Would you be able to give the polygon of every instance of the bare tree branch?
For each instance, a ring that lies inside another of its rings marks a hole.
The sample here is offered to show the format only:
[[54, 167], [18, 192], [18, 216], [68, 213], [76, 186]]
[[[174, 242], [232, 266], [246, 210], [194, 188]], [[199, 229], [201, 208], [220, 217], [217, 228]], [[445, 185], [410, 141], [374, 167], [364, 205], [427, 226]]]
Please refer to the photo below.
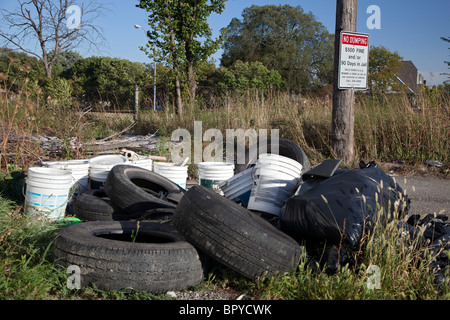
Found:
[[95, 24], [95, 20], [106, 11], [105, 5], [97, 4], [96, 0], [91, 0], [83, 2], [80, 9], [80, 26], [72, 28], [68, 25], [66, 15], [71, 13], [68, 10], [70, 6], [78, 4], [75, 0], [17, 0], [18, 6], [16, 10], [12, 12], [4, 9], [0, 9], [2, 19], [0, 23], [0, 43], [6, 47], [11, 46], [26, 53], [34, 56], [41, 60], [44, 65], [47, 75], [50, 79], [53, 65], [60, 53], [77, 47], [83, 44], [87, 44], [90, 50], [94, 49], [99, 51], [106, 41], [103, 35], [103, 30]]

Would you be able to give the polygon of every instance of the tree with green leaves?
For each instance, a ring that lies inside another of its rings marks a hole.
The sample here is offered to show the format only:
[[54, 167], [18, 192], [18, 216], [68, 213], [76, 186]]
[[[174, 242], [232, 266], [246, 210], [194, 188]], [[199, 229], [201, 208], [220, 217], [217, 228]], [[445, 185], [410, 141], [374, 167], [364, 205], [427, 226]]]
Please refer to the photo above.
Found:
[[275, 87], [281, 87], [284, 83], [279, 72], [272, 70], [268, 70], [260, 61], [250, 62], [243, 62], [238, 59], [232, 67], [228, 68], [222, 67], [215, 72], [217, 81], [216, 85], [221, 88], [230, 89], [254, 88], [265, 89], [269, 89], [271, 85]]
[[23, 52], [18, 52], [8, 48], [0, 48], [0, 73], [4, 79], [3, 83], [0, 84], [10, 91], [17, 93], [23, 86], [25, 82], [32, 83], [42, 83], [43, 78], [45, 78], [45, 70], [38, 60], [34, 57], [30, 56]]
[[[29, 1], [17, 0], [17, 8], [13, 11], [0, 8], [0, 38], [7, 47], [11, 46], [39, 59], [44, 67], [48, 78], [52, 78], [52, 68], [59, 54], [67, 50], [77, 47], [83, 42], [91, 47], [97, 47], [104, 39], [101, 29], [93, 23], [104, 11], [104, 7], [93, 0], [86, 1], [78, 7], [76, 0], [35, 0]], [[71, 14], [66, 19], [66, 14], [72, 10]], [[69, 20], [74, 20], [76, 24], [72, 24]]]
[[323, 24], [317, 21], [312, 13], [307, 13], [299, 6], [295, 7], [288, 5], [269, 5], [261, 6], [254, 5], [243, 10], [241, 19], [234, 18], [228, 26], [226, 30], [223, 48], [224, 52], [221, 59], [221, 64], [227, 67], [239, 60], [246, 62], [259, 61], [270, 70], [275, 70], [279, 72], [286, 84], [287, 90], [299, 91], [303, 88], [319, 87], [332, 82], [333, 76], [333, 36], [328, 32]]
[[142, 63], [134, 62], [125, 59], [106, 57], [93, 57], [82, 59], [75, 62], [68, 76], [73, 81], [74, 87], [74, 93], [77, 95], [84, 95], [87, 100], [95, 100], [108, 101], [117, 107], [127, 107], [134, 102], [134, 91], [135, 85], [142, 85], [149, 82], [149, 74], [147, 69]]
[[[69, 72], [70, 70], [76, 62], [82, 59], [83, 59], [83, 57], [80, 53], [76, 51], [68, 50], [69, 51], [64, 51], [57, 55], [57, 57], [54, 62], [54, 68], [57, 69], [54, 73], [56, 76], [60, 76], [62, 74]], [[49, 52], [49, 56], [51, 57], [55, 54], [53, 50]]]
[[188, 1], [182, 0], [140, 0], [136, 6], [148, 12], [148, 24], [150, 28], [147, 32], [148, 42], [142, 49], [152, 58], [165, 63], [172, 67], [174, 74], [177, 113], [182, 115], [183, 111], [182, 96], [182, 74], [186, 75], [188, 80], [190, 102], [194, 102], [197, 83], [196, 72], [199, 62], [207, 60], [213, 53], [219, 49], [222, 38], [213, 39], [211, 29], [206, 21], [212, 13], [220, 14], [225, 8], [225, 0], [192, 0]]
[[389, 90], [396, 91], [401, 91], [405, 89], [405, 87], [397, 78], [402, 65], [403, 58], [396, 52], [392, 52], [383, 46], [375, 47], [377, 46], [371, 46], [369, 54], [369, 87], [372, 92], [381, 92]]

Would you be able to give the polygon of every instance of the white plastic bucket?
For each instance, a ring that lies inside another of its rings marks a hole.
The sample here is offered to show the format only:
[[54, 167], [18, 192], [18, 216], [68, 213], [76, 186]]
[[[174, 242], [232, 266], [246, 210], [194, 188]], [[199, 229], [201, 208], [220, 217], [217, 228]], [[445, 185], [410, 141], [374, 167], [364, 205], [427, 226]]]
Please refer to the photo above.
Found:
[[[129, 164], [132, 165], [152, 171], [153, 169], [153, 160], [146, 157], [139, 157], [139, 159], [135, 160], [129, 160]], [[130, 159], [129, 156], [128, 159]]]
[[222, 194], [223, 193], [220, 189], [219, 185], [220, 183], [229, 179], [234, 176], [234, 164], [230, 163], [222, 162], [202, 162], [198, 164], [198, 172], [199, 184], [205, 187], [213, 190], [218, 193]]
[[185, 190], [187, 186], [188, 170], [188, 166], [178, 166], [173, 163], [167, 162], [154, 162], [154, 172], [159, 174], [163, 176], [172, 181]]
[[287, 169], [289, 174], [301, 175], [303, 167], [300, 163], [290, 158], [283, 156], [275, 154], [261, 154], [257, 160], [256, 167], [263, 167], [274, 166], [282, 168]]
[[39, 167], [32, 167], [28, 169], [28, 173], [26, 179], [25, 208], [25, 214], [30, 215], [38, 215], [51, 220], [59, 220], [64, 218], [71, 187], [73, 184], [73, 179], [72, 174], [70, 171], [53, 168]]
[[279, 216], [285, 201], [295, 193], [301, 178], [302, 165], [296, 161], [280, 155], [271, 154], [269, 155], [260, 155], [255, 168], [255, 177], [251, 191], [247, 209], [265, 212]]
[[247, 205], [249, 200], [251, 190], [253, 183], [253, 176], [255, 171], [254, 167], [251, 167], [235, 175], [229, 179], [224, 181], [219, 184], [220, 189], [223, 191], [225, 197], [235, 201], [241, 201], [245, 205]]
[[119, 155], [104, 155], [98, 156], [93, 158], [89, 160], [90, 167], [89, 168], [89, 173], [90, 189], [100, 189], [104, 187], [104, 183], [110, 170], [116, 165], [121, 164], [127, 164], [128, 160], [125, 156]]
[[80, 193], [89, 189], [89, 168], [90, 166], [88, 158], [84, 160], [78, 160], [56, 161], [50, 161], [42, 163], [44, 166], [50, 168], [54, 168], [71, 171], [73, 179], [73, 183], [70, 190], [74, 193]]

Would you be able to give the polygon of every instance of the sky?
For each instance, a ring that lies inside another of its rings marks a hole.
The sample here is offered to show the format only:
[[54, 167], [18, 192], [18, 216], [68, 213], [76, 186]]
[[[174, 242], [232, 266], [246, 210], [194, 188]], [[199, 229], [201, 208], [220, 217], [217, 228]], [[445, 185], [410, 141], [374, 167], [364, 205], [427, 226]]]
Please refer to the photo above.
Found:
[[[443, 41], [441, 37], [450, 37], [450, 0], [431, 0], [427, 1], [411, 0], [358, 0], [357, 32], [370, 34], [370, 46], [383, 46], [393, 52], [397, 52], [406, 60], [411, 60], [430, 85], [442, 83], [448, 77], [440, 74], [450, 72], [444, 61], [450, 61], [450, 43]], [[138, 0], [97, 0], [103, 3], [108, 10], [93, 23], [102, 28], [108, 45], [103, 47], [101, 52], [91, 52], [81, 48], [73, 48], [85, 57], [95, 55], [117, 57], [139, 62], [152, 62], [139, 48], [146, 43], [147, 12], [135, 6]], [[227, 0], [224, 12], [220, 15], [216, 14], [211, 15], [208, 21], [214, 36], [218, 36], [220, 29], [227, 26], [234, 17], [240, 19], [243, 10], [252, 5], [268, 5], [266, 4], [301, 6], [306, 13], [310, 12], [327, 28], [330, 33], [334, 33], [335, 27], [336, 0], [261, 0], [257, 1], [241, 0]], [[374, 12], [366, 10], [373, 5], [378, 6], [380, 26], [375, 29], [369, 29], [367, 21], [371, 19]], [[16, 0], [0, 0], [0, 8], [13, 9], [16, 5]], [[220, 50], [212, 56], [219, 65], [222, 50]], [[135, 23], [143, 27], [140, 29], [134, 28]], [[84, 0], [75, 0], [75, 5], [79, 1], [81, 5]]]

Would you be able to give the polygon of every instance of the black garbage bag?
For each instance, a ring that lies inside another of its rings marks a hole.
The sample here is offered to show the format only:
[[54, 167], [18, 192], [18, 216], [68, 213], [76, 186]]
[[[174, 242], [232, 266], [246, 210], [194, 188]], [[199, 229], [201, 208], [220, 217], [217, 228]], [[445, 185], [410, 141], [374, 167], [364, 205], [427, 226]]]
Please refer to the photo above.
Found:
[[434, 272], [434, 281], [437, 285], [443, 283], [447, 270], [450, 270], [450, 260], [449, 256], [450, 244], [450, 227], [449, 216], [442, 214], [429, 214], [422, 216], [416, 214], [409, 217], [406, 222], [399, 223], [399, 229], [408, 233], [409, 235], [410, 242], [420, 246], [427, 246], [431, 248], [433, 260], [432, 263], [432, 272]]
[[341, 160], [324, 160], [324, 162], [302, 175], [303, 182], [295, 195], [286, 201], [280, 217], [280, 229], [299, 242], [306, 242], [307, 247], [312, 245], [325, 243], [329, 246], [338, 246], [344, 244], [354, 247], [359, 243], [365, 228], [369, 228], [376, 218], [388, 219], [396, 207], [400, 215], [405, 215], [409, 207], [409, 201], [399, 185], [372, 162], [360, 164], [360, 169], [336, 169]]

